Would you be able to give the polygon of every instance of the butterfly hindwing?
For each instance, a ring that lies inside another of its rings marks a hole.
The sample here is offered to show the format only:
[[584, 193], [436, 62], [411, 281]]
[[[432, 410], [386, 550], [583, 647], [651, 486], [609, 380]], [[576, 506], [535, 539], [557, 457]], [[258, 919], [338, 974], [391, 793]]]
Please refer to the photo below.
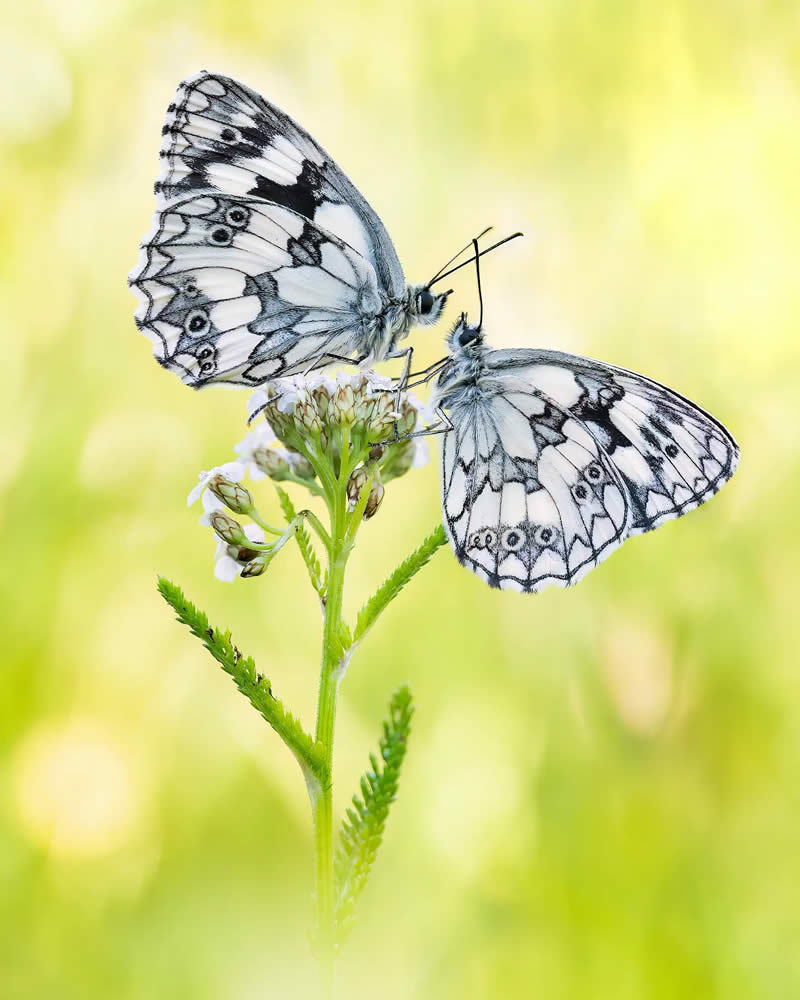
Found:
[[610, 461], [578, 421], [533, 390], [499, 392], [450, 411], [454, 429], [445, 438], [443, 456], [445, 525], [459, 560], [493, 586], [533, 593], [549, 585], [565, 586], [577, 581], [622, 542], [627, 530], [629, 510], [626, 491]]
[[357, 335], [363, 317], [379, 312], [380, 302], [375, 273], [370, 264], [345, 243], [289, 208], [257, 199], [208, 193], [175, 201], [157, 213], [154, 231], [145, 239], [132, 281], [140, 301], [136, 316], [141, 329], [151, 337], [157, 359], [192, 386], [223, 381], [257, 385], [266, 379], [301, 370], [311, 359], [326, 354], [349, 355], [358, 349]]

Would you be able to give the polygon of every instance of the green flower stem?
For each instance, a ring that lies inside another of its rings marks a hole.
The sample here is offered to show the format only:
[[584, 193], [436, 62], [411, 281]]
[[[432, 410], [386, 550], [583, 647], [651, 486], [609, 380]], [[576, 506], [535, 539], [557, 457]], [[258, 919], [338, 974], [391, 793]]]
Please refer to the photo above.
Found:
[[315, 530], [318, 536], [327, 550], [330, 551], [331, 547], [331, 538], [320, 520], [313, 512], [307, 510], [303, 512], [305, 517]]
[[285, 529], [278, 528], [270, 524], [264, 520], [256, 509], [252, 508], [249, 512], [249, 515], [253, 522], [263, 529], [266, 533], [278, 536], [282, 535]]
[[[330, 513], [330, 534], [328, 540], [328, 581], [324, 605], [323, 643], [315, 740], [322, 753], [329, 782], [311, 794], [314, 836], [316, 887], [317, 943], [324, 987], [331, 996], [335, 953], [335, 908], [332, 788], [332, 766], [336, 705], [342, 664], [345, 654], [341, 641], [342, 625], [342, 606], [346, 565], [353, 544], [349, 538], [346, 487], [350, 472], [349, 462], [343, 457], [338, 477], [329, 466], [322, 480], [327, 484], [326, 497]], [[339, 454], [348, 455], [344, 446]]]

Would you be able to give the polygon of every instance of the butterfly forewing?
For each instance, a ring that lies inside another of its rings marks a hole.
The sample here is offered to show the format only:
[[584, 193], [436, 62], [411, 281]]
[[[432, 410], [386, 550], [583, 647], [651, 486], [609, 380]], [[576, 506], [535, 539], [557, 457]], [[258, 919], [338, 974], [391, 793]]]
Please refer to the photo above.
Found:
[[136, 315], [139, 328], [151, 338], [156, 358], [194, 388], [221, 381], [256, 386], [271, 378], [296, 373], [336, 357], [382, 358], [407, 327], [402, 310], [407, 288], [394, 247], [376, 214], [333, 160], [297, 123], [245, 86], [226, 77], [202, 73], [182, 83], [167, 113], [161, 150], [162, 170], [156, 185], [158, 210], [129, 280], [140, 302]]
[[379, 217], [329, 154], [294, 120], [246, 86], [227, 77], [204, 72], [182, 82], [167, 113], [161, 153], [162, 171], [156, 186], [160, 208], [176, 197], [205, 190], [258, 198], [286, 207], [342, 239], [372, 264], [382, 285], [393, 295], [400, 296], [405, 288], [403, 271], [391, 241]]
[[358, 349], [357, 331], [362, 314], [380, 310], [380, 298], [373, 268], [346, 244], [289, 209], [255, 199], [206, 194], [172, 203], [158, 215], [156, 230], [143, 246], [144, 259], [135, 279], [140, 298], [137, 321], [154, 342], [156, 356], [191, 385], [223, 381], [254, 385], [301, 368], [317, 354], [348, 355]]

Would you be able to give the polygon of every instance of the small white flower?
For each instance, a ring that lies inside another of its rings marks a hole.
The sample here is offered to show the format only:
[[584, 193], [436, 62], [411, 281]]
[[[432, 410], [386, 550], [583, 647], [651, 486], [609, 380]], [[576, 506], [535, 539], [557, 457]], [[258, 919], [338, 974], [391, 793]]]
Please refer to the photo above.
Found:
[[188, 496], [186, 505], [191, 506], [201, 496], [206, 489], [208, 483], [214, 476], [218, 474], [233, 482], [239, 482], [244, 478], [245, 468], [241, 462], [234, 461], [200, 473], [198, 483], [192, 490]]
[[261, 447], [269, 447], [276, 439], [276, 435], [268, 423], [264, 420], [256, 425], [253, 430], [249, 432], [243, 440], [234, 446], [234, 450], [239, 457], [239, 461], [244, 464], [248, 475], [253, 480], [263, 479], [266, 475], [256, 464], [253, 456], [255, 451]]
[[[305, 384], [297, 377], [291, 380], [293, 384], [283, 385], [279, 387], [279, 395], [275, 404], [280, 412], [290, 415], [293, 413], [296, 404], [307, 397], [308, 390]], [[288, 378], [282, 382], [290, 382]]]
[[225, 506], [220, 499], [209, 490], [204, 490], [201, 500], [204, 513], [199, 520], [200, 525], [210, 525], [210, 517], [215, 511], [222, 510], [226, 510]]
[[336, 379], [326, 372], [321, 370], [310, 373], [305, 380], [305, 385], [310, 393], [320, 388], [324, 388], [330, 396], [334, 393], [338, 383]]
[[438, 422], [439, 419], [430, 404], [421, 400], [412, 393], [406, 393], [405, 397], [410, 405], [417, 411], [418, 419], [418, 424], [424, 422], [425, 426], [429, 426]]
[[[224, 582], [233, 582], [241, 573], [243, 565], [236, 561], [228, 552], [228, 544], [219, 539], [215, 554], [215, 565], [214, 574], [216, 578]], [[244, 532], [250, 540], [259, 543], [264, 543], [264, 534], [261, 528], [252, 522], [244, 526]]]
[[396, 391], [396, 386], [393, 379], [389, 377], [381, 375], [373, 371], [366, 371], [360, 374], [365, 381], [366, 395], [371, 396], [375, 395], [379, 392]]

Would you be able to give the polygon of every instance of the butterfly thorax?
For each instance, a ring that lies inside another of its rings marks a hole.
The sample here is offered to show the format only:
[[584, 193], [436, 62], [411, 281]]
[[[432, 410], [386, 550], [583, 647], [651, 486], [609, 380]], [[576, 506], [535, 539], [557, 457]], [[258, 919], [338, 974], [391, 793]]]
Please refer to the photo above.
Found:
[[382, 307], [376, 314], [362, 316], [362, 331], [369, 350], [365, 363], [370, 363], [383, 360], [395, 351], [399, 343], [406, 338], [413, 326], [433, 324], [439, 318], [448, 294], [434, 295], [428, 291], [427, 286], [408, 284], [402, 297], [383, 298]]
[[446, 409], [451, 409], [455, 406], [465, 406], [472, 407], [483, 399], [494, 394], [497, 390], [494, 379], [488, 379], [484, 357], [490, 349], [482, 343], [476, 343], [457, 349], [451, 356], [450, 362], [443, 370], [437, 381], [434, 396], [435, 404]]

